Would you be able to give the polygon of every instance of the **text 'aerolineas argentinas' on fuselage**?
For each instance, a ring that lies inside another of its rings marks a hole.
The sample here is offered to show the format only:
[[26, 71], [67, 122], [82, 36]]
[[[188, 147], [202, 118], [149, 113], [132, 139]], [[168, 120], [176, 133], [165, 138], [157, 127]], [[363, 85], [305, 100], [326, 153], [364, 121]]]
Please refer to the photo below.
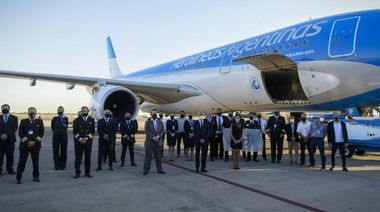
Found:
[[314, 36], [318, 34], [322, 29], [321, 25], [328, 22], [328, 20], [324, 20], [313, 24], [312, 23], [290, 28], [286, 28], [282, 30], [267, 34], [262, 36], [249, 39], [243, 41], [205, 52], [185, 58], [179, 59], [172, 65], [170, 69], [182, 68], [186, 66], [221, 58], [226, 55], [234, 57], [238, 57], [240, 55], [244, 52], [254, 50], [258, 48], [264, 48], [274, 44], [278, 44], [284, 41], [287, 42], [292, 39], [293, 40], [301, 39], [301, 38]]

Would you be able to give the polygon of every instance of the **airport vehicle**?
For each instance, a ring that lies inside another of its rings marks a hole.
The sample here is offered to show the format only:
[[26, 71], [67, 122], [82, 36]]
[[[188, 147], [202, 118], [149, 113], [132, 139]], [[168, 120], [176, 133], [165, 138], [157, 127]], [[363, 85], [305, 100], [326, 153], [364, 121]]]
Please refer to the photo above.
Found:
[[35, 85], [37, 80], [41, 80], [66, 83], [66, 89], [72, 89], [77, 85], [84, 85], [92, 96], [89, 104], [92, 115], [97, 119], [102, 118], [104, 109], [112, 109], [115, 118], [121, 120], [127, 110], [135, 117], [140, 109], [146, 113], [155, 108], [159, 110], [178, 112], [183, 109], [187, 112], [214, 111], [219, 107], [226, 111], [230, 110], [247, 111], [270, 111], [276, 108], [286, 111], [332, 111], [354, 106], [369, 107], [380, 105], [380, 73], [380, 43], [378, 39], [380, 35], [380, 9], [342, 14], [311, 20], [206, 51], [125, 75], [120, 71], [110, 38], [107, 39], [110, 78], [103, 78], [34, 73], [0, 70], [0, 77], [29, 79], [31, 87]]

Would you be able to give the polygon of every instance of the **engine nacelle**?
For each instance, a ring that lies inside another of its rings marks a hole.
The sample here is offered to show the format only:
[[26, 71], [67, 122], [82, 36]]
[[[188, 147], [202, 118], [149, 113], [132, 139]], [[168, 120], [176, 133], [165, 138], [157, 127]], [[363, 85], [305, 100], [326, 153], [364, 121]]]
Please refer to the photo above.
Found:
[[99, 119], [104, 118], [104, 110], [107, 109], [111, 110], [113, 113], [113, 117], [119, 121], [123, 120], [126, 112], [131, 113], [131, 118], [135, 119], [134, 118], [138, 115], [139, 105], [134, 93], [126, 88], [119, 86], [114, 86], [108, 85], [110, 86], [104, 86], [99, 89], [93, 96], [90, 101], [90, 108], [91, 114], [95, 117], [93, 118]]

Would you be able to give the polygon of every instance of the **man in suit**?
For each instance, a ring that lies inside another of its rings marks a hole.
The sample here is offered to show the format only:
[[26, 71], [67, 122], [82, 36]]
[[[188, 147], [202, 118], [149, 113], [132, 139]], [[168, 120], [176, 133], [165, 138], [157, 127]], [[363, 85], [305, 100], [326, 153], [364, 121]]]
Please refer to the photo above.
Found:
[[80, 172], [81, 174], [80, 168], [81, 160], [84, 152], [85, 161], [84, 163], [85, 169], [85, 176], [90, 178], [93, 176], [90, 174], [91, 162], [91, 155], [93, 139], [93, 136], [95, 132], [95, 120], [88, 115], [89, 111], [88, 107], [84, 106], [81, 109], [81, 116], [77, 118], [74, 122], [73, 127], [73, 131], [75, 143], [75, 174], [74, 178], [76, 179], [80, 177]]
[[21, 120], [19, 128], [20, 146], [19, 145], [20, 152], [19, 163], [18, 163], [16, 179], [17, 180], [17, 184], [21, 184], [22, 174], [25, 169], [25, 167], [29, 153], [31, 154], [32, 161], [33, 165], [33, 181], [40, 182], [39, 177], [39, 153], [41, 148], [41, 144], [42, 138], [44, 134], [44, 125], [42, 119], [36, 119], [36, 110], [33, 106], [28, 109], [28, 114], [29, 118]]
[[7, 104], [3, 104], [1, 107], [2, 115], [0, 115], [0, 175], [2, 175], [3, 169], [2, 170], [3, 165], [4, 155], [5, 153], [6, 159], [6, 169], [8, 173], [8, 174], [15, 175], [16, 173], [13, 168], [14, 158], [14, 154], [16, 138], [16, 134], [15, 134], [18, 128], [18, 119], [16, 116], [9, 114], [10, 108], [11, 107]]
[[68, 119], [64, 114], [64, 109], [61, 105], [57, 109], [57, 111], [58, 115], [54, 117], [51, 121], [51, 128], [53, 132], [53, 136], [52, 141], [53, 145], [53, 157], [55, 168], [55, 170], [59, 170], [59, 169], [63, 170], [66, 168], [67, 156], [68, 135], [67, 134], [68, 123]]
[[194, 123], [195, 144], [196, 145], [195, 160], [196, 170], [197, 174], [199, 172], [200, 162], [200, 152], [202, 152], [201, 167], [201, 172], [207, 172], [205, 168], [206, 168], [206, 162], [208, 147], [209, 127], [209, 125], [205, 119], [204, 114], [204, 112], [199, 112], [199, 120]]
[[[108, 160], [110, 160], [114, 163], [117, 163], [116, 158], [116, 153], [115, 149], [116, 143], [116, 134], [119, 127], [118, 122], [118, 120], [113, 118], [113, 113], [111, 110], [109, 113], [109, 117], [110, 119], [115, 125], [116, 130], [114, 135], [110, 137], [115, 138], [112, 141], [113, 145], [112, 146], [112, 157]], [[106, 163], [107, 162], [108, 154], [103, 154], [103, 163]]]
[[104, 114], [105, 118], [99, 119], [97, 127], [97, 131], [99, 135], [98, 144], [98, 166], [96, 170], [97, 171], [101, 170], [102, 168], [102, 160], [104, 155], [107, 155], [109, 159], [109, 170], [113, 171], [112, 163], [114, 159], [113, 158], [113, 146], [115, 138], [116, 132], [116, 124], [115, 124], [113, 119], [110, 118], [110, 109], [105, 109]]
[[[290, 164], [298, 164], [299, 148], [299, 136], [297, 132], [297, 125], [295, 122], [295, 117], [291, 115], [289, 118], [289, 123], [285, 125], [285, 130], [287, 137], [289, 152]], [[293, 149], [295, 153], [295, 157], [293, 157]]]
[[327, 127], [327, 131], [328, 141], [329, 146], [332, 150], [331, 155], [331, 160], [332, 166], [330, 169], [332, 172], [335, 166], [335, 154], [337, 149], [339, 148], [339, 152], [341, 156], [343, 171], [348, 172], [346, 165], [345, 147], [349, 146], [348, 145], [348, 135], [347, 131], [346, 124], [345, 122], [339, 120], [339, 113], [334, 112], [333, 115], [334, 121], [329, 123]]
[[135, 164], [134, 157], [134, 149], [135, 137], [136, 129], [135, 122], [131, 119], [131, 115], [128, 111], [125, 115], [125, 120], [121, 121], [120, 124], [121, 141], [122, 145], [121, 162], [122, 160], [120, 167], [122, 167], [125, 165], [125, 161], [126, 151], [128, 147], [129, 149], [131, 166], [138, 166]]
[[[256, 118], [254, 113], [253, 112], [249, 112], [249, 120], [245, 121], [244, 126], [245, 129], [259, 129], [258, 122], [257, 118]], [[246, 162], [251, 161], [251, 150], [247, 151], [247, 155]], [[257, 158], [258, 152], [254, 152], [253, 157], [253, 161], [258, 162]]]
[[157, 117], [157, 112], [154, 108], [151, 113], [151, 119], [147, 120], [145, 123], [145, 129], [146, 137], [144, 147], [145, 145], [145, 157], [144, 161], [143, 174], [147, 175], [150, 170], [151, 163], [153, 154], [154, 152], [157, 171], [157, 172], [161, 174], [165, 174], [165, 173], [162, 168], [161, 159], [161, 154], [160, 152], [162, 144], [162, 137], [165, 132], [164, 129], [163, 124]]
[[[283, 147], [283, 143], [285, 131], [285, 121], [284, 117], [280, 116], [280, 112], [277, 108], [275, 111], [274, 109], [274, 116], [271, 116], [268, 121], [266, 131], [266, 132], [269, 138], [270, 136], [271, 150], [271, 163], [275, 163], [276, 158], [276, 154], [277, 156], [277, 163], [281, 163]], [[276, 153], [276, 146], [277, 147], [277, 155]]]
[[[229, 158], [229, 152], [231, 139], [230, 136], [230, 129], [232, 122], [233, 124], [234, 119], [233, 115], [233, 111], [229, 111], [228, 116], [229, 117], [225, 117], [222, 125], [223, 131], [223, 143], [224, 157], [224, 161], [227, 162]], [[244, 124], [244, 120], [243, 123], [241, 124]], [[236, 114], [238, 113], [237, 111]]]
[[[226, 122], [227, 117], [222, 115], [222, 110], [223, 109], [219, 108], [217, 110], [217, 115], [213, 117], [212, 121], [214, 124], [215, 133], [214, 134], [215, 145], [214, 152], [215, 158], [216, 160], [219, 155], [219, 159], [223, 159], [224, 150], [223, 141], [223, 132], [224, 126], [223, 128], [223, 123]], [[219, 148], [219, 152], [218, 154], [218, 150]]]

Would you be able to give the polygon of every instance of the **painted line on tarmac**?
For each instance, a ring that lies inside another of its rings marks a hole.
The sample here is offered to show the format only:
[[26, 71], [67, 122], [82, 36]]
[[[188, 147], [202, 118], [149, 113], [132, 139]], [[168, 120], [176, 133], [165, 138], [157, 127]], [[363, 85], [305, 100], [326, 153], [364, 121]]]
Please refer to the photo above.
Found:
[[[229, 184], [246, 190], [265, 196], [274, 199], [293, 205], [301, 208], [316, 212], [323, 212], [323, 210], [297, 202], [288, 199], [275, 195], [256, 189], [240, 184], [227, 180], [217, 177], [207, 174], [200, 172], [201, 173], [197, 173], [198, 174]], [[166, 161], [162, 161], [162, 163], [185, 170], [191, 172], [196, 173], [195, 171], [191, 169]], [[138, 153], [134, 153], [139, 155], [144, 156], [144, 154]]]

